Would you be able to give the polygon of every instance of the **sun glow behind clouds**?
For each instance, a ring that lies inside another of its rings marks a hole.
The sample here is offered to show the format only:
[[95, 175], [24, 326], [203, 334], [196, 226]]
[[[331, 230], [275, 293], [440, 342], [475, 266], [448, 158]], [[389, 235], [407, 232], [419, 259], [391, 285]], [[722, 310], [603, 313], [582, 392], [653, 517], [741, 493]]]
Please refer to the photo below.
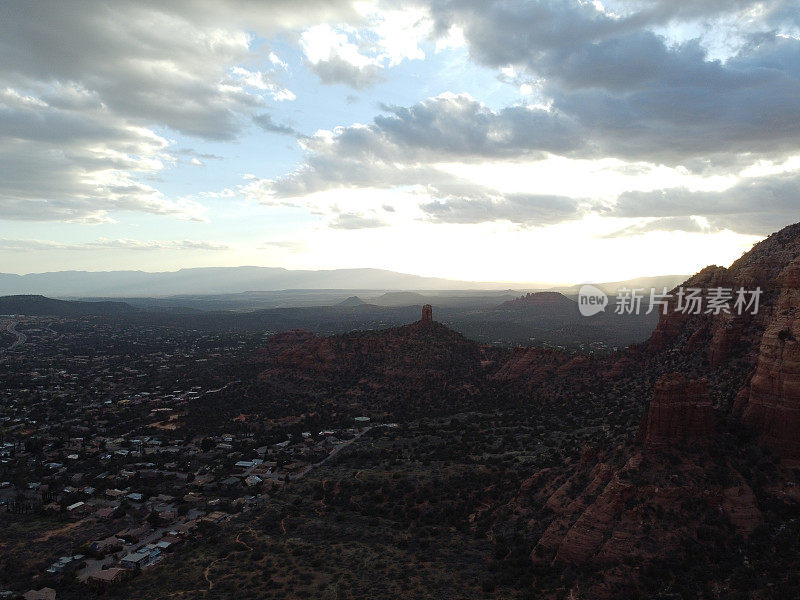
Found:
[[[729, 264], [751, 246], [758, 238], [726, 232], [707, 234], [676, 232], [652, 232], [631, 238], [605, 239], [596, 236], [599, 225], [595, 219], [589, 217], [583, 221], [562, 225], [532, 229], [522, 229], [506, 223], [487, 223], [472, 225], [430, 225], [412, 222], [381, 229], [362, 229], [346, 233], [322, 227], [307, 239], [308, 251], [303, 257], [292, 257], [296, 267], [318, 268], [320, 256], [325, 256], [324, 267], [332, 268], [355, 264], [382, 268], [389, 264], [396, 270], [430, 276], [445, 276], [465, 280], [532, 283], [542, 282], [570, 284], [585, 281], [613, 281], [653, 274], [693, 273], [710, 263]], [[625, 227], [625, 219], [614, 223], [603, 223], [600, 229]]]
[[693, 174], [681, 167], [674, 168], [650, 163], [630, 163], [612, 158], [593, 160], [572, 159], [556, 156], [551, 156], [543, 160], [527, 161], [484, 162], [479, 164], [439, 163], [438, 168], [481, 185], [489, 186], [508, 193], [521, 192], [562, 195], [581, 198], [592, 198], [612, 200], [625, 191], [634, 190], [649, 191], [672, 187], [685, 187], [693, 191], [723, 191], [736, 183], [738, 178], [732, 174], [708, 176]]
[[[430, 223], [418, 205], [425, 192], [417, 189], [391, 190], [371, 188], [356, 190], [332, 190], [307, 196], [305, 208], [315, 214], [317, 221], [298, 231], [284, 231], [284, 246], [265, 246], [256, 239], [246, 242], [236, 253], [244, 262], [247, 256], [292, 268], [342, 268], [356, 265], [465, 280], [531, 283], [575, 283], [585, 281], [612, 281], [653, 274], [692, 273], [711, 263], [728, 265], [760, 238], [725, 231], [712, 234], [654, 231], [632, 236], [608, 237], [640, 221], [590, 215], [580, 220], [544, 227], [522, 227], [503, 221], [463, 225]], [[329, 227], [342, 215], [359, 215], [385, 224], [351, 229]], [[304, 249], [300, 253], [289, 242], [302, 243]]]
[[[136, 268], [250, 264], [313, 268], [369, 266], [472, 280], [573, 282], [692, 271], [712, 262], [727, 264], [761, 236], [795, 220], [800, 184], [800, 49], [796, 1], [675, 3], [668, 0], [511, 0], [477, 3], [275, 0], [266, 11], [262, 3], [234, 2], [135, 4], [106, 0], [92, 18], [45, 0], [16, 11], [0, 10], [0, 124], [0, 222], [15, 232], [0, 239], [35, 242], [28, 253], [16, 252], [14, 270]], [[94, 266], [86, 249], [96, 239], [155, 241], [148, 252], [130, 252], [135, 244], [109, 246]]]

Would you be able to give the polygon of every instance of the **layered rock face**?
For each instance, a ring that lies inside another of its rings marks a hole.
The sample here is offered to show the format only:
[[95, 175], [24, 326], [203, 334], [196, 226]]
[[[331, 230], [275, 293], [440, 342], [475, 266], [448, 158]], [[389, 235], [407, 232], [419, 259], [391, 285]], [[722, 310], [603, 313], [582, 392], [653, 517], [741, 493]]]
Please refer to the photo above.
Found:
[[727, 269], [719, 267], [708, 267], [686, 282], [683, 288], [694, 287], [706, 290], [716, 287], [751, 290], [760, 289], [762, 293], [757, 314], [688, 315], [675, 312], [673, 303], [668, 314], [661, 317], [658, 325], [646, 347], [654, 355], [667, 350], [690, 354], [703, 351], [712, 369], [733, 369], [753, 373], [749, 383], [738, 394], [734, 407], [734, 414], [755, 431], [764, 443], [786, 458], [800, 459], [800, 322], [800, 223], [785, 228], [762, 241]]
[[[788, 459], [800, 459], [800, 224], [790, 226], [763, 241], [728, 268], [708, 267], [687, 281], [683, 288], [699, 288], [706, 299], [715, 288], [761, 290], [759, 310], [742, 314], [684, 313], [675, 310], [675, 300], [647, 343], [617, 355], [596, 369], [610, 393], [627, 393], [645, 378], [663, 373], [665, 368], [708, 378], [694, 381], [676, 373], [662, 376], [655, 386], [653, 400], [637, 431], [638, 445], [590, 454], [565, 468], [549, 467], [527, 480], [507, 510], [516, 517], [507, 529], [495, 528], [504, 535], [521, 530], [529, 532], [533, 563], [578, 565], [595, 576], [570, 590], [572, 597], [601, 598], [631, 597], [618, 592], [638, 576], [631, 567], [654, 566], [676, 556], [687, 557], [687, 547], [698, 553], [734, 549], [763, 525], [782, 532], [787, 510], [797, 511], [799, 495], [794, 461], [767, 461], [755, 442], [740, 438], [728, 419], [717, 421], [710, 401], [708, 380], [723, 409], [736, 395], [735, 414], [759, 434], [760, 440]], [[569, 361], [528, 349], [516, 352], [496, 377], [512, 380], [527, 371], [540, 380], [558, 382]], [[750, 554], [761, 550], [762, 546], [744, 546]]]
[[738, 396], [735, 411], [741, 414], [742, 422], [756, 431], [764, 443], [786, 458], [800, 458], [800, 341], [800, 260], [795, 260], [785, 268], [777, 280], [782, 290], [771, 321], [763, 335], [756, 369], [749, 386]]
[[[697, 455], [698, 462], [683, 459], [676, 465], [652, 459], [640, 451], [633, 453], [622, 468], [615, 469], [605, 462], [602, 455], [581, 464], [557, 486], [547, 486], [536, 480], [527, 490], [524, 484], [521, 494], [534, 496], [536, 486], [545, 500], [544, 505], [554, 516], [534, 547], [530, 557], [534, 563], [552, 563], [613, 565], [630, 558], [643, 563], [668, 554], [678, 552], [687, 539], [697, 539], [697, 529], [714, 521], [715, 515], [723, 514], [739, 535], [748, 536], [764, 521], [752, 490], [737, 471], [726, 465], [722, 465], [727, 474], [728, 486], [709, 480], [708, 473], [713, 464], [707, 456]], [[604, 598], [613, 596], [595, 588], [591, 597]], [[688, 503], [694, 503], [694, 510], [686, 511], [683, 507]], [[654, 519], [653, 514], [664, 515]]]
[[432, 306], [429, 304], [425, 304], [422, 308], [421, 322], [425, 323], [429, 323], [433, 322], [432, 311]]
[[715, 315], [706, 314], [690, 315], [676, 311], [676, 299], [671, 300], [667, 314], [660, 316], [659, 322], [647, 344], [649, 350], [656, 353], [671, 347], [687, 351], [705, 349], [711, 368], [721, 367], [736, 354], [737, 345], [741, 352], [749, 353], [754, 361], [762, 335], [774, 312], [782, 286], [780, 280], [785, 268], [800, 257], [800, 223], [786, 227], [760, 242], [728, 268], [713, 266], [705, 268], [684, 283], [683, 288], [698, 288], [707, 291], [717, 287], [752, 290], [760, 287], [762, 294], [758, 314], [732, 315], [723, 313]]
[[713, 438], [715, 429], [713, 409], [709, 398], [707, 382], [703, 380], [699, 381], [689, 380], [677, 373], [663, 376], [655, 385], [654, 396], [647, 414], [641, 424], [636, 438], [648, 449], [659, 449], [683, 444], [702, 446], [709, 444]]
[[579, 367], [578, 363], [589, 359], [585, 357], [573, 358], [568, 354], [557, 350], [533, 347], [518, 347], [513, 350], [509, 358], [492, 378], [499, 381], [511, 381], [523, 378], [528, 386], [537, 386], [556, 376], [563, 375]]
[[[670, 298], [666, 312], [660, 313], [659, 321], [647, 345], [652, 351], [657, 352], [667, 348], [671, 342], [685, 332], [688, 324], [692, 320], [692, 315], [677, 310], [678, 298], [674, 296]], [[714, 287], [727, 286], [731, 280], [726, 268], [717, 266], [709, 266], [704, 269], [686, 281], [683, 285], [683, 289], [696, 288], [705, 290]]]

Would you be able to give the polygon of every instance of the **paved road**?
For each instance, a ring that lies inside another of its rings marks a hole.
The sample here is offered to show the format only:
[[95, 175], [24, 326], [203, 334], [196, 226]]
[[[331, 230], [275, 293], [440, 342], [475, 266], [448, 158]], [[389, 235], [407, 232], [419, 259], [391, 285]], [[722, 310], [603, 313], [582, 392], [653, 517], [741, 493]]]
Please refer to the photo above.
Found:
[[330, 460], [344, 448], [347, 447], [358, 440], [366, 433], [374, 427], [372, 426], [368, 426], [358, 433], [351, 439], [347, 440], [333, 448], [331, 452], [324, 458], [320, 461], [309, 465], [296, 474], [289, 477], [292, 482], [300, 479], [313, 469], [322, 465], [326, 462]]
[[24, 334], [16, 330], [17, 322], [11, 321], [7, 327], [7, 331], [13, 335], [15, 335], [17, 339], [15, 341], [9, 348], [9, 350], [13, 349], [24, 344], [27, 340], [27, 336]]

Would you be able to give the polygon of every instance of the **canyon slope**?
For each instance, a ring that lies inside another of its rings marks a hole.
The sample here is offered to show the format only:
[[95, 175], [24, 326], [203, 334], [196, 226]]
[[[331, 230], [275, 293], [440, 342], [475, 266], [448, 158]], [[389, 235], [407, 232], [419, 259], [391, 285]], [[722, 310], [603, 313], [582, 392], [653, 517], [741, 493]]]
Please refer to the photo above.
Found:
[[[680, 312], [678, 288], [648, 341], [613, 352], [584, 353], [537, 347], [507, 349], [471, 341], [438, 322], [427, 305], [419, 321], [405, 326], [324, 337], [300, 329], [270, 336], [251, 364], [253, 378], [225, 392], [224, 400], [198, 401], [188, 417], [196, 428], [240, 426], [267, 431], [276, 423], [291, 422], [299, 432], [352, 423], [354, 414], [410, 428], [404, 434], [378, 435], [354, 457], [373, 451], [377, 458], [371, 473], [363, 476], [364, 465], [353, 458], [355, 483], [329, 482], [336, 475], [327, 471], [322, 484], [335, 491], [310, 506], [314, 522], [332, 511], [382, 518], [390, 510], [410, 526], [421, 526], [428, 514], [447, 519], [454, 531], [468, 530], [470, 538], [495, 545], [491, 566], [504, 585], [516, 585], [529, 597], [552, 599], [795, 597], [800, 585], [800, 422], [800, 225], [791, 226], [765, 239], [728, 268], [709, 266], [678, 287], [697, 290], [706, 298], [723, 289], [759, 290], [757, 310]], [[526, 310], [561, 298], [535, 295], [516, 300], [502, 310]], [[449, 486], [417, 487], [416, 478], [449, 474]], [[426, 446], [432, 448], [422, 461], [405, 459]], [[395, 496], [395, 481], [404, 481], [400, 503]]]
[[[796, 590], [797, 576], [779, 573], [775, 541], [800, 518], [800, 468], [800, 225], [793, 225], [762, 241], [729, 268], [710, 266], [684, 282], [682, 289], [698, 288], [704, 298], [721, 288], [760, 290], [758, 310], [686, 313], [679, 311], [677, 288], [649, 341], [611, 356], [607, 361], [583, 359], [579, 370], [567, 368], [577, 360], [532, 349], [516, 351], [496, 375], [504, 380], [528, 381], [545, 401], [581, 392], [585, 406], [604, 397], [603, 391], [579, 390], [586, 385], [628, 395], [627, 409], [641, 412], [636, 427], [631, 418], [598, 443], [586, 446], [580, 461], [540, 471], [524, 481], [516, 498], [505, 507], [491, 530], [496, 539], [526, 539], [535, 571], [534, 585], [544, 597], [557, 588], [575, 598], [635, 597], [662, 589], [696, 585], [699, 580], [719, 598], [735, 594], [742, 584], [719, 564], [738, 564], [742, 572], [757, 573], [771, 584], [769, 591], [750, 581], [748, 589], [759, 594]], [[559, 578], [561, 587], [553, 585], [553, 574], [571, 566], [580, 574]]]

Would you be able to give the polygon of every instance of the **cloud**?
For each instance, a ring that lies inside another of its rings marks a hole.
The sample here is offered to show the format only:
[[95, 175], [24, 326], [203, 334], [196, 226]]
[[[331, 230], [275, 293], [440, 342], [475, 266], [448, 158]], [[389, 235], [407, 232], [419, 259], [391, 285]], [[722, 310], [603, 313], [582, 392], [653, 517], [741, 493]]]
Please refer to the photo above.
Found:
[[90, 248], [101, 248], [135, 250], [186, 250], [219, 251], [231, 249], [229, 245], [220, 243], [198, 240], [191, 240], [187, 239], [181, 240], [159, 241], [143, 241], [132, 239], [102, 239], [95, 242], [88, 243], [83, 246]]
[[[232, 141], [254, 122], [263, 130], [297, 137], [307, 154], [303, 163], [283, 176], [251, 182], [246, 191], [268, 203], [288, 203], [327, 189], [421, 187], [431, 196], [421, 208], [434, 223], [504, 219], [526, 226], [579, 218], [591, 207], [587, 200], [537, 194], [506, 194], [444, 173], [437, 164], [534, 160], [552, 155], [589, 159], [609, 157], [687, 168], [695, 172], [733, 174], [760, 159], [778, 160], [800, 151], [800, 14], [795, 1], [708, 0], [609, 0], [605, 3], [558, 0], [525, 1], [417, 0], [398, 8], [339, 0], [272, 0], [268, 12], [258, 0], [88, 1], [77, 7], [55, 0], [2, 4], [0, 19], [0, 219], [98, 222], [110, 219], [117, 210], [203, 219], [203, 208], [190, 200], [166, 198], [151, 182], [177, 161], [170, 149], [171, 132], [211, 141]], [[323, 82], [364, 89], [390, 77], [393, 65], [425, 58], [424, 44], [465, 43], [472, 62], [498, 71], [500, 80], [525, 89], [527, 105], [488, 106], [465, 94], [446, 93], [408, 106], [385, 105], [373, 120], [305, 136], [271, 117], [270, 106], [295, 97], [282, 81], [291, 74], [268, 40], [286, 32], [302, 51], [308, 68]], [[786, 217], [783, 204], [761, 204], [758, 217], [741, 205], [713, 211], [725, 201], [707, 195], [698, 213], [709, 218], [709, 226], [758, 231]], [[622, 195], [616, 209], [643, 219], [684, 219], [695, 213], [666, 213], [658, 207], [680, 204], [680, 193], [674, 190], [663, 197]], [[731, 33], [723, 51], [709, 52], [709, 38]], [[334, 226], [358, 225], [358, 220], [339, 217]]]
[[[497, 111], [490, 109], [467, 95], [444, 94], [410, 107], [384, 106], [386, 114], [376, 117], [371, 124], [340, 128], [335, 132], [321, 132], [300, 141], [308, 152], [307, 161], [295, 171], [273, 181], [261, 180], [248, 184], [246, 192], [267, 204], [300, 199], [311, 194], [337, 188], [390, 188], [419, 185], [433, 201], [421, 204], [421, 208], [433, 222], [468, 223], [499, 220], [507, 220], [527, 226], [550, 224], [578, 217], [580, 201], [570, 198], [529, 194], [506, 194], [473, 183], [434, 167], [436, 162], [459, 161], [463, 162], [545, 156], [547, 152], [571, 152], [583, 146], [580, 136], [569, 120], [543, 109], [515, 106]], [[355, 228], [382, 225], [380, 221], [349, 217], [336, 219], [333, 226], [339, 228]]]
[[252, 62], [253, 31], [265, 36], [324, 20], [361, 21], [350, 1], [272, 0], [268, 10], [257, 0], [201, 1], [176, 0], [166, 3], [154, 0], [132, 3], [121, 0], [89, 0], [73, 7], [57, 0], [44, 0], [33, 3], [4, 3], [0, 13], [0, 51], [4, 58], [0, 67], [0, 77], [14, 87], [37, 87], [55, 82], [79, 84], [92, 91], [109, 110], [145, 126], [156, 124], [207, 139], [233, 139], [242, 127], [241, 115], [249, 115], [263, 103], [260, 91], [271, 97], [284, 91], [276, 79], [285, 67], [268, 56], [260, 71], [247, 66]]
[[261, 103], [260, 98], [247, 92], [226, 69], [248, 58], [250, 37], [235, 28], [197, 26], [187, 15], [169, 11], [165, 13], [143, 4], [89, 2], [79, 7], [69, 8], [61, 2], [45, 2], [5, 5], [0, 23], [0, 50], [5, 58], [0, 69], [0, 77], [15, 88], [45, 93], [49, 85], [59, 81], [86, 90], [111, 113], [134, 124], [147, 127], [158, 124], [186, 134], [209, 139], [232, 139], [241, 128], [238, 115], [249, 112]]
[[438, 200], [420, 205], [421, 209], [435, 222], [469, 224], [504, 220], [523, 226], [538, 226], [554, 224], [578, 218], [581, 214], [580, 201], [575, 199], [561, 196], [552, 196], [529, 194], [509, 194], [504, 196], [497, 194], [484, 194], [479, 198], [451, 197], [445, 202]]
[[707, 0], [703, 2], [696, 2], [692, 0], [624, 0], [617, 2], [612, 2], [612, 7], [619, 10], [636, 23], [647, 25], [667, 24], [671, 22], [689, 22], [708, 17], [722, 17], [730, 15], [745, 14], [757, 11], [763, 15], [762, 19], [766, 21], [772, 20], [772, 16], [784, 9], [790, 2], [783, 0]]
[[301, 33], [299, 41], [306, 58], [308, 68], [317, 75], [324, 85], [342, 84], [358, 90], [364, 89], [386, 80], [386, 70], [406, 60], [422, 60], [426, 56], [419, 43], [429, 38], [433, 25], [424, 7], [407, 6], [401, 9], [389, 8], [387, 4], [355, 3], [356, 8], [360, 11], [363, 21], [360, 28], [326, 23], [313, 26]]
[[680, 231], [694, 233], [708, 233], [712, 229], [706, 224], [702, 223], [699, 219], [691, 217], [664, 217], [655, 219], [643, 221], [614, 232], [602, 237], [609, 238], [617, 238], [643, 234], [656, 231]]
[[[654, 161], [672, 165], [716, 161], [726, 165], [740, 155], [782, 155], [797, 149], [800, 126], [800, 40], [779, 35], [768, 27], [768, 17], [759, 20], [757, 12], [746, 16], [757, 24], [741, 35], [741, 48], [724, 61], [711, 60], [697, 39], [673, 45], [647, 27], [659, 20], [649, 11], [666, 9], [667, 3], [627, 3], [640, 9], [622, 17], [612, 15], [587, 2], [465, 2], [433, 2], [432, 11], [439, 33], [455, 26], [462, 28], [473, 60], [498, 70], [511, 66], [538, 82], [541, 94], [557, 113], [573, 121], [586, 136], [585, 155]], [[661, 19], [696, 16], [705, 11], [692, 12], [688, 3], [680, 3]], [[725, 11], [720, 3], [713, 3], [718, 18]], [[738, 2], [734, 5], [743, 10], [753, 3]], [[766, 3], [774, 8], [779, 2]]]
[[203, 209], [190, 201], [166, 198], [159, 190], [145, 182], [177, 161], [169, 153], [168, 130], [210, 141], [234, 140], [269, 103], [295, 97], [279, 82], [286, 67], [272, 52], [262, 60], [254, 53], [254, 34], [271, 35], [289, 28], [302, 28], [321, 19], [360, 21], [361, 17], [347, 1], [275, 0], [266, 12], [262, 3], [251, 0], [232, 0], [228, 2], [175, 0], [167, 3], [150, 0], [134, 3], [117, 0], [89, 0], [78, 6], [53, 0], [30, 3], [3, 3], [0, 7], [0, 179], [0, 219], [96, 222], [108, 220], [111, 212], [124, 210], [202, 219]]
[[377, 218], [369, 217], [355, 213], [342, 213], [337, 216], [335, 220], [331, 222], [329, 226], [334, 229], [344, 229], [349, 230], [373, 228], [383, 227], [389, 224]]
[[169, 160], [166, 149], [169, 142], [146, 128], [134, 126], [102, 109], [94, 95], [79, 88], [64, 86], [51, 89], [46, 100], [7, 89], [0, 93], [0, 218], [43, 221], [60, 220], [97, 221], [107, 219], [107, 212], [121, 210], [178, 216], [182, 218], [203, 219], [203, 209], [193, 202], [167, 199], [158, 190], [138, 180], [138, 176], [154, 174], [164, 168], [164, 161]]
[[253, 120], [259, 127], [265, 131], [295, 137], [299, 137], [300, 135], [295, 129], [287, 125], [274, 122], [270, 114], [266, 113], [254, 115]]
[[61, 243], [49, 241], [29, 239], [0, 239], [0, 250], [16, 252], [45, 251], [55, 250], [62, 251], [74, 250], [78, 251], [104, 249], [156, 251], [161, 250], [190, 250], [213, 251], [229, 250], [229, 246], [213, 242], [193, 240], [153, 241], [144, 241], [132, 239], [101, 239], [93, 242], [77, 243]]
[[[606, 215], [615, 217], [658, 218], [656, 222], [665, 230], [671, 225], [683, 225], [686, 218], [696, 215], [705, 217], [713, 230], [727, 229], [745, 234], [765, 235], [797, 220], [800, 191], [800, 172], [790, 172], [755, 178], [746, 178], [727, 190], [716, 192], [702, 191], [691, 191], [685, 188], [671, 188], [648, 192], [626, 192], [619, 197], [614, 207]], [[672, 228], [686, 230], [681, 226]]]
[[309, 28], [300, 35], [300, 45], [305, 55], [309, 69], [317, 75], [324, 84], [344, 84], [356, 89], [363, 89], [383, 80], [383, 67], [379, 58], [362, 54], [358, 44], [349, 38], [355, 34], [352, 30], [348, 31], [337, 29], [326, 23]]
[[330, 58], [309, 64], [309, 69], [319, 77], [322, 83], [329, 85], [338, 84], [344, 84], [356, 89], [363, 89], [385, 80], [382, 74], [382, 69], [379, 65], [369, 64], [361, 66], [354, 65], [340, 56], [334, 56]]
[[208, 160], [221, 160], [224, 158], [219, 155], [211, 153], [205, 153], [199, 152], [191, 148], [178, 148], [170, 151], [171, 155], [172, 154], [183, 156], [187, 156], [199, 159], [203, 161]]
[[514, 106], [495, 112], [467, 95], [446, 94], [419, 103], [411, 107], [384, 107], [389, 114], [376, 117], [371, 124], [339, 128], [336, 132], [321, 132], [300, 142], [309, 153], [306, 162], [294, 171], [269, 183], [269, 193], [276, 199], [294, 198], [329, 189], [353, 187], [374, 187], [385, 188], [406, 185], [439, 185], [457, 181], [430, 165], [437, 162], [456, 161], [481, 161], [492, 158], [544, 157], [546, 152], [570, 153], [581, 146], [580, 134], [570, 121], [546, 110]]
[[284, 250], [296, 252], [307, 250], [307, 246], [304, 242], [296, 241], [276, 240], [278, 241], [266, 241], [261, 244], [258, 249], [263, 250], [267, 250], [277, 248]]
[[[301, 140], [308, 157], [298, 168], [261, 186], [268, 202], [292, 199], [335, 188], [391, 188], [421, 185], [433, 198], [421, 207], [434, 222], [468, 222], [502, 219], [525, 225], [559, 222], [583, 216], [587, 210], [600, 210], [584, 200], [532, 194], [507, 195], [442, 173], [436, 163], [534, 160], [551, 154], [573, 158], [609, 158], [686, 168], [697, 173], [733, 175], [759, 159], [779, 160], [800, 151], [800, 41], [774, 26], [778, 14], [788, 22], [787, 3], [776, 0], [757, 5], [745, 1], [700, 3], [650, 1], [617, 3], [617, 14], [602, 8], [599, 3], [557, 1], [523, 2], [431, 1], [428, 5], [434, 38], [460, 30], [474, 62], [499, 70], [517, 86], [524, 82], [542, 101], [538, 104], [491, 108], [464, 94], [445, 93], [410, 106], [386, 106], [371, 122], [336, 128]], [[700, 202], [691, 212], [661, 215], [656, 207], [647, 205], [649, 196], [622, 195], [618, 207], [640, 206], [639, 218], [680, 217], [683, 221], [661, 221], [648, 227], [694, 226], [684, 219], [696, 214], [709, 217], [710, 228], [729, 227], [741, 232], [759, 231], [785, 218], [784, 207], [770, 204], [715, 213]], [[675, 21], [698, 24], [701, 19], [716, 23], [726, 19], [751, 23], [737, 30], [736, 47], [723, 59], [712, 59], [700, 39], [669, 41], [652, 29]], [[312, 61], [347, 55], [349, 64], [360, 68], [381, 63], [363, 50], [355, 33], [329, 29], [318, 31], [323, 42], [309, 56]], [[741, 215], [763, 212], [759, 219], [743, 219]]]

